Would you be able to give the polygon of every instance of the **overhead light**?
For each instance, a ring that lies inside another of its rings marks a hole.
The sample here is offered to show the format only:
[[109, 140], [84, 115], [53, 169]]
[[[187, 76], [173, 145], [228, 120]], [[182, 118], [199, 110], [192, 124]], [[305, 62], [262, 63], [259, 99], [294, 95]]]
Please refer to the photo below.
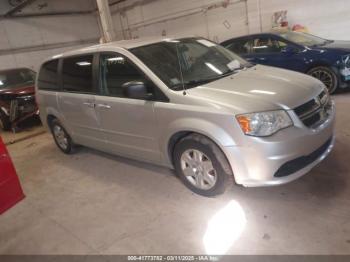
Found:
[[76, 64], [80, 66], [87, 66], [91, 65], [91, 63], [86, 61], [81, 61], [83, 62], [77, 62]]
[[176, 43], [180, 43], [180, 41], [178, 40], [167, 38], [163, 40], [163, 41], [167, 42]]
[[210, 69], [220, 75], [224, 74], [223, 73], [223, 72], [210, 63], [205, 63]]
[[57, 54], [59, 55], [55, 55], [51, 58], [56, 59], [62, 57], [62, 54]]
[[111, 61], [124, 61], [124, 58], [122, 57], [111, 57], [113, 58], [109, 58], [106, 60]]
[[262, 45], [264, 46], [254, 46], [253, 49], [261, 49], [268, 48], [268, 46], [266, 45]]

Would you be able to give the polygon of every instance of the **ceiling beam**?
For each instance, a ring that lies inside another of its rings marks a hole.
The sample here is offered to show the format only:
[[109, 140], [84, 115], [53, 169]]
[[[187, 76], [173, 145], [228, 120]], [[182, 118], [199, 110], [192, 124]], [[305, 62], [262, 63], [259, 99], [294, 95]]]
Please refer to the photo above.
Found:
[[7, 17], [9, 17], [14, 16], [12, 15], [18, 12], [24, 8], [28, 5], [32, 3], [37, 0], [26, 0], [24, 1], [11, 9], [6, 13], [2, 16]]
[[109, 4], [111, 6], [115, 6], [113, 5], [119, 4], [128, 0], [118, 0], [114, 2]]
[[[25, 0], [25, 1], [18, 5], [13, 8], [3, 15], [0, 16], [0, 20], [2, 18], [27, 18], [34, 17], [49, 16], [70, 15], [81, 15], [92, 14], [96, 13], [99, 9], [95, 9], [83, 11], [68, 11], [70, 10], [64, 11], [55, 12], [41, 13], [35, 13], [17, 14], [15, 14], [28, 5], [32, 3], [37, 0]], [[114, 2], [109, 4], [109, 6], [113, 6], [127, 1], [128, 0], [118, 0]]]
[[88, 10], [86, 11], [68, 11], [54, 12], [40, 13], [36, 13], [20, 14], [11, 16], [11, 18], [27, 18], [34, 17], [51, 16], [55, 16], [74, 15], [87, 15], [92, 14], [96, 12], [96, 10]]

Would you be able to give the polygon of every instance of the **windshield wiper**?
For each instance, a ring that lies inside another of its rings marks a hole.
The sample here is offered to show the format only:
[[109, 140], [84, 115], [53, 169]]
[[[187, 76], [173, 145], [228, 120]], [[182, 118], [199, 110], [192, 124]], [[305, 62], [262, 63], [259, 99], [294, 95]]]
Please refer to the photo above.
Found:
[[222, 74], [212, 77], [203, 79], [195, 80], [191, 80], [183, 83], [179, 83], [175, 85], [172, 86], [172, 89], [177, 90], [177, 91], [182, 89], [182, 88], [184, 84], [185, 89], [191, 88], [194, 87], [211, 82], [233, 74], [234, 73], [238, 71], [236, 70], [241, 70], [245, 68], [246, 67], [241, 67], [233, 70], [229, 70], [226, 72]]
[[182, 83], [178, 83], [178, 84], [172, 86], [172, 89], [178, 91], [184, 89], [182, 88], [187, 89], [191, 87], [193, 87], [210, 82], [216, 80], [214, 79], [202, 79], [198, 80], [193, 80]]
[[312, 45], [311, 47], [324, 46], [326, 45], [334, 42], [334, 40], [325, 40], [323, 43], [319, 44]]

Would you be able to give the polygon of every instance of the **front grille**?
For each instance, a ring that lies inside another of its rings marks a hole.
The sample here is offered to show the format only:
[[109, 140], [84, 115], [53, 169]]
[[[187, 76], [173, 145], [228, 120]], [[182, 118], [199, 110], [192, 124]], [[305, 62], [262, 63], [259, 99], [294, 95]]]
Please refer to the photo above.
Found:
[[326, 121], [329, 115], [332, 104], [331, 100], [327, 91], [323, 91], [320, 95], [304, 104], [294, 109], [294, 111], [298, 116], [305, 126], [309, 127], [310, 128], [314, 128], [320, 125], [325, 121]]
[[292, 174], [298, 171], [307, 166], [318, 159], [318, 158], [324, 154], [331, 144], [333, 138], [329, 138], [326, 143], [316, 150], [309, 155], [300, 157], [290, 161], [284, 164], [278, 169], [274, 175], [276, 177], [284, 177]]
[[35, 96], [22, 96], [24, 97], [19, 97], [17, 98], [18, 102], [19, 110], [21, 113], [29, 113], [35, 111], [36, 105]]
[[14, 121], [19, 118], [26, 114], [34, 112], [36, 109], [36, 104], [34, 95], [29, 95], [31, 96], [25, 96], [17, 97], [11, 100], [10, 107], [10, 121]]

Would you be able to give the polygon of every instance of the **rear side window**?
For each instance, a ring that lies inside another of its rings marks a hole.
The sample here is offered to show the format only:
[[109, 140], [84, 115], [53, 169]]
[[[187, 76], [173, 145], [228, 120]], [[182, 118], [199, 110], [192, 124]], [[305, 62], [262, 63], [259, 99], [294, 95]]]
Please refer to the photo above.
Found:
[[279, 41], [270, 37], [262, 36], [263, 37], [255, 38], [253, 41], [253, 47], [252, 45], [253, 52], [258, 54], [261, 53], [276, 53], [281, 52], [282, 49], [287, 45], [285, 42]]
[[38, 89], [43, 90], [57, 90], [59, 89], [58, 82], [58, 60], [53, 60], [47, 62], [42, 65], [38, 78]]
[[82, 56], [79, 56], [67, 58], [66, 57], [63, 61], [62, 75], [63, 89], [64, 91], [82, 93], [94, 93], [93, 82], [92, 84], [93, 74], [93, 55], [86, 55]]

